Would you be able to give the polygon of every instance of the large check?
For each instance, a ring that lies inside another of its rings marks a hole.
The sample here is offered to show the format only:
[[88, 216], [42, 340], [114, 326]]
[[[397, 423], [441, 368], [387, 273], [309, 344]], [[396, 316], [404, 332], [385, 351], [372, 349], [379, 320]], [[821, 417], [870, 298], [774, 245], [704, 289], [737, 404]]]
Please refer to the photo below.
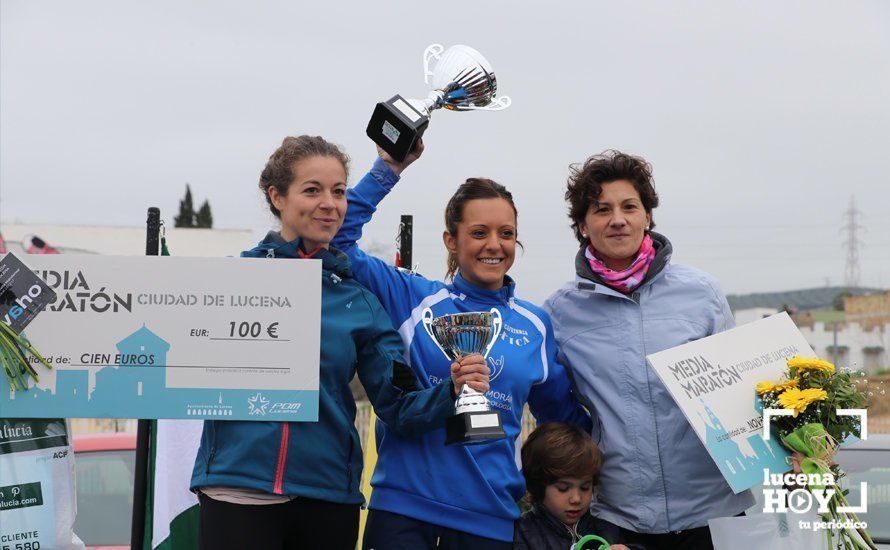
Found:
[[56, 299], [28, 325], [23, 334], [52, 365], [51, 371], [31, 358], [41, 381], [27, 390], [0, 389], [0, 417], [53, 418], [61, 417], [144, 418], [317, 421], [318, 409], [321, 292], [321, 261], [264, 261], [255, 259], [46, 255], [25, 257], [26, 264], [56, 292]]
[[786, 366], [786, 359], [794, 355], [811, 356], [813, 351], [786, 312], [782, 313], [648, 356], [648, 361], [685, 415], [734, 492], [738, 493], [762, 482], [764, 468], [776, 473], [788, 472], [792, 468], [786, 459], [789, 455], [777, 438], [763, 439], [762, 405], [755, 391], [756, 383], [765, 380], [778, 381]]

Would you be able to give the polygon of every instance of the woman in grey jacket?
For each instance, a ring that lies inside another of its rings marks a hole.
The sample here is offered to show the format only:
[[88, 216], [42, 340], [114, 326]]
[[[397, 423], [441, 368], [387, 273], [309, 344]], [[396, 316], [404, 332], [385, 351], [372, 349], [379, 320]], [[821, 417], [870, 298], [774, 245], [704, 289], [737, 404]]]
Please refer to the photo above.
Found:
[[669, 263], [673, 247], [666, 237], [653, 232], [652, 212], [659, 200], [652, 183], [651, 166], [641, 158], [610, 150], [573, 167], [566, 194], [573, 231], [581, 246], [575, 260], [576, 278], [552, 295], [544, 306], [551, 316], [560, 350], [560, 360], [573, 374], [577, 393], [595, 418], [592, 435], [605, 456], [600, 489], [592, 506], [593, 514], [620, 527], [624, 543], [641, 544], [650, 549], [706, 549], [712, 547], [707, 521], [712, 518], [738, 515], [755, 502], [749, 492], [734, 494], [694, 431], [656, 374], [647, 365], [645, 356], [734, 327], [734, 321], [725, 298], [712, 276], [691, 267]]

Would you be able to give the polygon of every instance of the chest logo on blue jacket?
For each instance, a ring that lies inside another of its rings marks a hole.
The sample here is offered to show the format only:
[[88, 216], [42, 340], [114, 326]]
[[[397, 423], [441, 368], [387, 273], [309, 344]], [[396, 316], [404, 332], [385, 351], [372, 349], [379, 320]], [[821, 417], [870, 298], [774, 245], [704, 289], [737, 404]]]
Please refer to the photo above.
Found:
[[521, 329], [514, 328], [508, 325], [504, 324], [499, 338], [501, 341], [513, 346], [523, 346], [531, 342], [528, 331]]
[[249, 415], [258, 415], [263, 416], [266, 414], [266, 410], [269, 404], [269, 400], [265, 398], [262, 393], [257, 393], [257, 394], [248, 398]]
[[505, 364], [505, 359], [503, 355], [496, 358], [489, 356], [487, 361], [490, 369], [490, 375], [489, 380], [493, 382], [499, 375], [503, 372]]

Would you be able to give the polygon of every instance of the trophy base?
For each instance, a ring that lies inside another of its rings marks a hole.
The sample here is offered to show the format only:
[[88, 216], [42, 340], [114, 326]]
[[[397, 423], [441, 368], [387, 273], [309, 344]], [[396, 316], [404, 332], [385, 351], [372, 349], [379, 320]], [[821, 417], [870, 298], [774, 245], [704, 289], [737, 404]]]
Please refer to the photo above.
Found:
[[497, 411], [485, 411], [483, 412], [467, 412], [451, 416], [446, 421], [446, 445], [457, 444], [476, 444], [483, 443], [488, 440], [505, 438], [500, 415]]
[[377, 103], [366, 130], [368, 136], [397, 162], [402, 162], [414, 148], [417, 141], [421, 138], [429, 123], [429, 116], [422, 114], [398, 94], [397, 95], [387, 101]]

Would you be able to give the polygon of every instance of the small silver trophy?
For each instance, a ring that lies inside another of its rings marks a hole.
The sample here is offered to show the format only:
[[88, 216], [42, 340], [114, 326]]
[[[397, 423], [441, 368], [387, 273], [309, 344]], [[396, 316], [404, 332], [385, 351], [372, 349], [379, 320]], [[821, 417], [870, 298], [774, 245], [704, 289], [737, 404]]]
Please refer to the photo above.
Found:
[[[387, 101], [378, 103], [366, 130], [368, 136], [398, 162], [402, 162], [413, 149], [427, 127], [432, 111], [443, 107], [454, 111], [487, 110], [491, 111], [506, 109], [511, 103], [510, 97], [497, 96], [497, 80], [490, 64], [477, 50], [465, 45], [458, 45], [445, 49], [440, 43], [427, 46], [423, 56], [425, 82], [435, 87], [425, 99], [406, 99], [398, 94]], [[434, 69], [430, 70], [430, 62], [437, 59]]]
[[[422, 322], [425, 329], [437, 346], [450, 361], [458, 361], [463, 357], [477, 352], [486, 358], [501, 332], [502, 322], [500, 312], [494, 307], [488, 312], [476, 312], [449, 314], [434, 318], [431, 308], [426, 308], [422, 313]], [[496, 411], [492, 411], [487, 397], [465, 384], [460, 390], [455, 406], [455, 414], [446, 420], [446, 444], [461, 443], [467, 444], [484, 442], [489, 439], [497, 439], [505, 437], [500, 414]]]

